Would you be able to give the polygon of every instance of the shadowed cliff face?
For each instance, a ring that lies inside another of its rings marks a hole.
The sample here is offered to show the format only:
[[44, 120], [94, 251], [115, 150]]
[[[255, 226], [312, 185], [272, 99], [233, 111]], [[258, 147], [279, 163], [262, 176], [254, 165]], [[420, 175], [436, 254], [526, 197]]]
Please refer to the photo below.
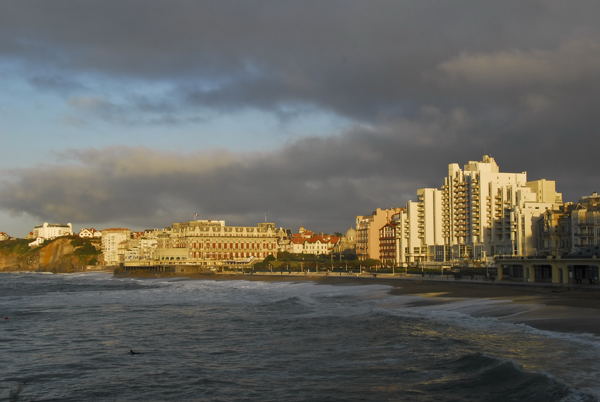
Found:
[[28, 240], [11, 240], [0, 243], [0, 271], [41, 271], [61, 273], [84, 271], [88, 265], [96, 265], [99, 254], [99, 242], [96, 240], [81, 239], [73, 237], [63, 237], [47, 242], [40, 247], [30, 248], [27, 245]]

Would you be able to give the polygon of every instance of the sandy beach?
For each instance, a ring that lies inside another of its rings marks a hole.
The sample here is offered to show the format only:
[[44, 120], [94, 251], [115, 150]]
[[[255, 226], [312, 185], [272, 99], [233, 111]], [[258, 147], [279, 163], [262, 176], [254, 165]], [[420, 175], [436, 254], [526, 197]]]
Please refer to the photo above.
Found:
[[[217, 280], [280, 281], [306, 281], [330, 285], [386, 285], [391, 287], [390, 293], [394, 295], [404, 295], [419, 296], [419, 299], [410, 304], [415, 307], [458, 302], [467, 299], [482, 299], [502, 302], [488, 310], [482, 309], [473, 313], [473, 315], [486, 316], [517, 323], [523, 323], [538, 329], [564, 332], [587, 333], [600, 335], [600, 289], [587, 289], [500, 283], [457, 281], [448, 280], [440, 281], [415, 279], [318, 276], [293, 276], [274, 274], [191, 274], [183, 276], [190, 279]], [[154, 277], [156, 276], [139, 274], [135, 277]]]

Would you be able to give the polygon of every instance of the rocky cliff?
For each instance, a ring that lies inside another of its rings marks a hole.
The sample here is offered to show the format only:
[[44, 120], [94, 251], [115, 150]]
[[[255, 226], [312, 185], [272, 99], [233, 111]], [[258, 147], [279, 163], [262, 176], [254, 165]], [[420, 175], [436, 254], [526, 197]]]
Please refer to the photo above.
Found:
[[30, 240], [23, 239], [0, 241], [0, 271], [40, 271], [62, 273], [84, 271], [88, 265], [96, 265], [100, 254], [98, 240], [83, 239], [76, 237], [62, 237], [46, 242], [38, 247], [31, 248], [27, 245]]

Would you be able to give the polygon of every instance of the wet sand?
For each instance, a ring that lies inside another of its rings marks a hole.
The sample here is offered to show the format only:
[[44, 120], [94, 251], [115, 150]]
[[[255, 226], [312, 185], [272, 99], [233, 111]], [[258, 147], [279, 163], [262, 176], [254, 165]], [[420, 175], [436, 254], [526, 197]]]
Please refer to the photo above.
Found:
[[514, 303], [511, 308], [507, 308], [505, 314], [498, 307], [487, 312], [481, 311], [475, 315], [492, 316], [500, 319], [518, 323], [523, 323], [539, 329], [563, 332], [588, 333], [600, 335], [600, 289], [585, 289], [554, 287], [514, 285], [504, 283], [478, 282], [467, 282], [403, 279], [320, 276], [255, 275], [229, 274], [191, 274], [185, 276], [191, 279], [222, 280], [243, 280], [273, 282], [290, 282], [307, 281], [321, 284], [336, 285], [391, 285], [390, 294], [421, 296], [418, 300], [407, 303], [405, 307], [419, 307], [453, 302], [468, 299], [488, 299]]

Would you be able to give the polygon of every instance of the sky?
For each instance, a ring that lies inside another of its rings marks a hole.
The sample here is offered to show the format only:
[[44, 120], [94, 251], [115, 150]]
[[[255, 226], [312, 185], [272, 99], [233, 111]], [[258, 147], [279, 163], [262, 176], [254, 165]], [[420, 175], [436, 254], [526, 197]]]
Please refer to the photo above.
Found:
[[377, 207], [397, 207], [414, 198], [417, 187], [440, 187], [450, 162], [462, 164], [488, 153], [496, 158], [502, 171], [527, 172], [530, 179], [554, 179], [567, 201], [600, 190], [599, 152], [600, 148], [600, 3], [596, 0], [509, 0], [490, 2], [478, 0], [259, 0], [78, 0], [0, 0], [0, 230], [21, 237], [41, 222], [71, 222], [76, 227], [126, 226], [135, 229], [161, 227], [196, 216], [250, 226], [266, 219], [294, 229], [302, 225], [318, 231], [343, 231], [354, 225], [354, 216], [368, 214]]

